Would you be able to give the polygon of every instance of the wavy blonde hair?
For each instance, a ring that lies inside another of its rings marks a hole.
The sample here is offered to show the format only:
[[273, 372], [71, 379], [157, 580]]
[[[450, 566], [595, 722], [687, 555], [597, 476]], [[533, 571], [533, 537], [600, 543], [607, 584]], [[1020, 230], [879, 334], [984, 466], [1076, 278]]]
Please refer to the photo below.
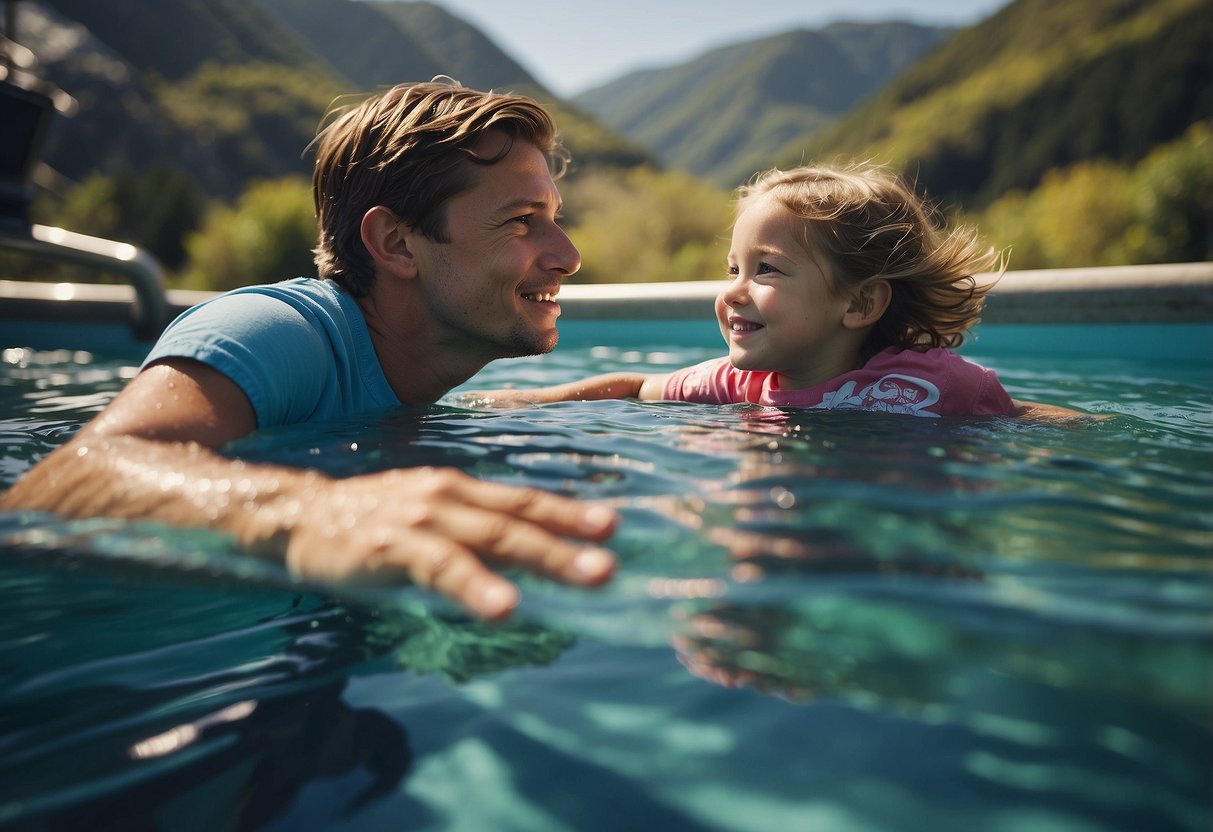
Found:
[[[375, 279], [373, 263], [361, 239], [361, 220], [377, 204], [389, 208], [405, 223], [432, 239], [447, 243], [445, 206], [451, 198], [476, 185], [478, 168], [495, 164], [508, 154], [514, 141], [527, 141], [545, 154], [556, 179], [564, 172], [569, 158], [553, 120], [540, 104], [524, 96], [471, 90], [450, 79], [439, 78], [427, 83], [402, 84], [360, 101], [330, 110], [328, 123], [313, 142], [317, 152], [313, 176], [313, 196], [320, 236], [314, 258], [320, 277], [333, 279], [355, 296], [367, 295]], [[478, 156], [474, 148], [489, 130], [505, 133], [510, 141], [493, 157]]]
[[863, 351], [866, 358], [890, 346], [923, 350], [933, 347], [960, 347], [968, 330], [978, 322], [985, 295], [996, 281], [979, 284], [974, 275], [993, 271], [999, 276], [1006, 269], [1003, 255], [981, 244], [975, 230], [965, 227], [947, 228], [942, 216], [901, 177], [887, 167], [868, 163], [854, 163], [839, 167], [810, 166], [763, 172], [738, 190], [738, 215], [753, 201], [768, 195], [804, 222], [804, 244], [810, 256], [821, 260], [836, 292], [850, 296], [871, 280], [886, 279], [892, 287], [891, 303], [870, 334]]

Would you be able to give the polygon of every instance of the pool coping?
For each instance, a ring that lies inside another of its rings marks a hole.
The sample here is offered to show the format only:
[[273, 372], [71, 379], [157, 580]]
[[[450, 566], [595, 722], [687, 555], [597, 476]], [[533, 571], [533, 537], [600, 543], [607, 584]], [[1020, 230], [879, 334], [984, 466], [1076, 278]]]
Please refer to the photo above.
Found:
[[[987, 324], [1160, 323], [1213, 323], [1213, 262], [1006, 272], [989, 293], [981, 321]], [[718, 280], [652, 283], [568, 284], [560, 290], [561, 315], [567, 320], [592, 320], [713, 319], [714, 300], [722, 284]], [[136, 291], [129, 285], [35, 282], [0, 280], [0, 321], [108, 324], [132, 323], [135, 319]], [[220, 293], [174, 289], [166, 291], [168, 321], [182, 311]]]

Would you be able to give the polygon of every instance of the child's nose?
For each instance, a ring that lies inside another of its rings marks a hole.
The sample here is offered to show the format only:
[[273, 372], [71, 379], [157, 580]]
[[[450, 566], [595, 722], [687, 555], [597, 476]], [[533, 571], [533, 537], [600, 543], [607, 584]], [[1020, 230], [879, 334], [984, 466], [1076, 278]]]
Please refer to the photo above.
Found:
[[731, 277], [728, 284], [722, 292], [721, 297], [722, 301], [731, 306], [743, 304], [748, 298], [748, 293], [749, 281], [743, 274], [739, 273]]

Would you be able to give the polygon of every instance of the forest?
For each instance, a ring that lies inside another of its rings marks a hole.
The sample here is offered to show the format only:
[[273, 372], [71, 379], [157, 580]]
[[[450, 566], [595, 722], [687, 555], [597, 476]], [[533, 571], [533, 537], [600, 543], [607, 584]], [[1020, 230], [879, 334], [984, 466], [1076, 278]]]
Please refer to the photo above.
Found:
[[[810, 160], [873, 159], [899, 168], [953, 220], [977, 226], [989, 244], [1008, 253], [1011, 269], [1213, 260], [1213, 2], [1209, 0], [1015, 0], [984, 22], [959, 30], [906, 30], [903, 24], [853, 24], [803, 36], [783, 36], [732, 46], [727, 56], [623, 79], [571, 101], [560, 101], [475, 28], [429, 3], [328, 0], [111, 0], [26, 0], [19, 34], [38, 60], [37, 74], [73, 98], [47, 139], [28, 216], [32, 221], [137, 244], [159, 259], [171, 286], [218, 290], [310, 273], [315, 230], [305, 149], [332, 100], [404, 79], [450, 74], [471, 86], [505, 88], [535, 97], [552, 110], [574, 155], [574, 168], [561, 183], [568, 231], [584, 256], [578, 283], [714, 279], [723, 272], [734, 187], [758, 170]], [[708, 127], [741, 100], [750, 119], [783, 126], [748, 144], [744, 131], [714, 132]], [[828, 61], [841, 74], [832, 86], [795, 82], [821, 73], [816, 49], [848, 57]], [[7, 274], [66, 280], [54, 266], [23, 266], [5, 255]], [[726, 67], [727, 89], [703, 65]], [[659, 112], [662, 134], [643, 133]], [[72, 49], [55, 48], [70, 33]]]

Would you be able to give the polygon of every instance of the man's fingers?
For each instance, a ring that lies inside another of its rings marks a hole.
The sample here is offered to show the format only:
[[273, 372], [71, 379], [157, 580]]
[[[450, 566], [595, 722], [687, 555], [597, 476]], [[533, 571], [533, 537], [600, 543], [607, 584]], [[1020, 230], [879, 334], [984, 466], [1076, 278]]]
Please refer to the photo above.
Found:
[[341, 544], [349, 556], [344, 564], [335, 563], [331, 556], [317, 560], [315, 548], [304, 547], [304, 554], [291, 568], [307, 577], [359, 584], [388, 585], [406, 579], [421, 588], [442, 594], [481, 618], [498, 619], [507, 616], [520, 600], [517, 588], [508, 580], [492, 571], [475, 552], [450, 537], [413, 527], [408, 530], [383, 531], [371, 538], [357, 536]]
[[533, 488], [479, 481], [470, 477], [461, 476], [451, 482], [452, 496], [469, 504], [533, 523], [554, 534], [601, 542], [611, 536], [615, 530], [618, 520], [616, 512], [609, 507], [601, 504], [586, 503]]
[[617, 523], [616, 513], [606, 506], [590, 505], [535, 489], [483, 482], [451, 469], [411, 469], [343, 480], [303, 518], [292, 534], [287, 553], [287, 565], [298, 574], [321, 580], [387, 582], [407, 577], [418, 585], [443, 594], [484, 619], [504, 618], [520, 600], [516, 586], [490, 569], [494, 566], [520, 567], [566, 583], [594, 586], [609, 579], [616, 561], [609, 551], [568, 538], [597, 543], [612, 535]]
[[417, 585], [435, 591], [452, 599], [480, 617], [491, 620], [505, 617], [519, 602], [519, 592], [511, 582], [493, 572], [469, 549], [444, 536], [417, 536], [410, 544], [405, 542], [398, 554], [403, 566]]
[[609, 551], [596, 547], [588, 547], [563, 539], [530, 520], [499, 511], [463, 505], [452, 505], [427, 517], [426, 532], [448, 540], [479, 554], [496, 565], [521, 567], [563, 582], [584, 585], [596, 585], [610, 577], [614, 567], [614, 557]]

